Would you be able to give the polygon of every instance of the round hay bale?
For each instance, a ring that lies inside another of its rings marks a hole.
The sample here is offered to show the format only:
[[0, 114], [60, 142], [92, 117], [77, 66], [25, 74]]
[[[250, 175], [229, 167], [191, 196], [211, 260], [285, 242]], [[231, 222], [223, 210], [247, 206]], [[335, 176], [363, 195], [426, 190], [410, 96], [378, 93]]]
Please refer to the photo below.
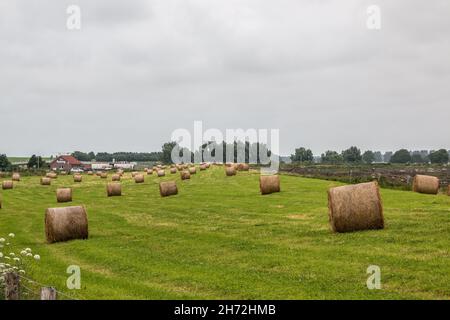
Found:
[[19, 173], [13, 173], [12, 177], [12, 181], [20, 181], [21, 177]]
[[173, 174], [177, 173], [177, 169], [173, 167], [173, 168], [170, 169], [170, 173]]
[[176, 195], [178, 192], [177, 186], [175, 181], [168, 181], [164, 182], [160, 182], [159, 187], [160, 189], [160, 193], [162, 197], [170, 196], [172, 195]]
[[237, 165], [238, 170], [241, 171], [249, 171], [249, 164], [245, 163], [241, 163]]
[[197, 171], [195, 165], [194, 167], [190, 167], [189, 169], [189, 173], [192, 174], [196, 174]]
[[50, 172], [46, 174], [47, 179], [48, 178], [55, 179], [57, 178], [57, 174], [54, 172]]
[[210, 163], [207, 163], [205, 164], [206, 168], [210, 168]]
[[328, 189], [328, 196], [329, 218], [331, 227], [334, 232], [348, 232], [360, 230], [377, 229], [383, 229], [384, 225], [383, 208], [378, 183], [376, 182], [370, 182], [353, 185], [342, 186]]
[[236, 170], [234, 166], [226, 166], [225, 168], [226, 176], [232, 176], [236, 175]]
[[147, 171], [147, 175], [152, 175], [153, 174], [153, 170], [152, 169], [148, 169]]
[[70, 188], [58, 188], [56, 191], [57, 202], [61, 203], [66, 202], [71, 202], [72, 200], [72, 189]]
[[2, 184], [2, 189], [5, 190], [9, 189], [13, 189], [14, 183], [13, 185], [13, 181], [9, 180], [5, 181], [3, 181]]
[[107, 195], [108, 197], [115, 196], [121, 196], [121, 189], [122, 191], [121, 184], [119, 183], [108, 183], [107, 186]]
[[51, 178], [46, 177], [42, 177], [40, 180], [40, 184], [43, 185], [51, 185]]
[[260, 191], [262, 195], [269, 194], [276, 192], [280, 192], [280, 180], [278, 175], [268, 175], [266, 176], [260, 176]]
[[185, 170], [183, 170], [182, 172], [181, 170], [180, 177], [181, 175], [181, 180], [185, 180], [190, 179], [190, 175], [189, 171]]
[[88, 171], [87, 174], [89, 175], [93, 175], [93, 171]]
[[163, 170], [158, 170], [157, 173], [158, 177], [162, 177], [165, 176], [165, 171]]
[[199, 169], [200, 167], [200, 171], [202, 171], [206, 170], [207, 166], [206, 168], [206, 164], [201, 164], [203, 165], [200, 165]]
[[66, 171], [62, 171], [61, 170], [60, 175], [67, 175], [67, 172]]
[[131, 172], [132, 179], [133, 178], [139, 173], [135, 171]]
[[106, 172], [102, 172], [100, 175], [100, 178], [103, 179], [107, 179], [108, 175]]
[[112, 177], [112, 181], [120, 181], [121, 179], [121, 178], [120, 174], [113, 174]]
[[75, 175], [73, 176], [74, 182], [78, 183], [81, 182], [82, 182], [82, 176], [80, 175]]
[[427, 194], [438, 194], [439, 190], [440, 183], [438, 178], [433, 176], [421, 175], [417, 175], [414, 177], [413, 184], [413, 191], [415, 192]]
[[88, 239], [88, 222], [86, 210], [83, 206], [71, 206], [73, 207], [47, 208], [45, 216], [45, 227], [46, 239], [48, 243], [58, 242], [76, 239]]
[[134, 176], [135, 183], [144, 183], [145, 179], [143, 174], [138, 174]]

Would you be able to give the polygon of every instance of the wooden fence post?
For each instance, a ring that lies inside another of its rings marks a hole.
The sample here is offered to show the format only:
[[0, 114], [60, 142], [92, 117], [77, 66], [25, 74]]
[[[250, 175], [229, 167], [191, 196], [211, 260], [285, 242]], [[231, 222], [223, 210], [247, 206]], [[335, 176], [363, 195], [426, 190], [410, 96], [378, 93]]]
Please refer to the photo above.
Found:
[[19, 289], [20, 282], [20, 278], [18, 274], [14, 272], [7, 272], [5, 276], [5, 299], [8, 300], [19, 300], [20, 296]]
[[57, 300], [57, 292], [55, 288], [51, 287], [42, 287], [41, 290], [41, 300]]

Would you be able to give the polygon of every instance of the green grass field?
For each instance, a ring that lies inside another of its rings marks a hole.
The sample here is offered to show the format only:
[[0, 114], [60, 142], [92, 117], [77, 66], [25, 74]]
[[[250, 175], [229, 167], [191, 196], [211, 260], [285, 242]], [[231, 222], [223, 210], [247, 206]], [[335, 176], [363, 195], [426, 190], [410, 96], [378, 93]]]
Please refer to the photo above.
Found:
[[[12, 232], [16, 234], [14, 241], [19, 247], [30, 247], [42, 256], [30, 276], [40, 283], [51, 285], [79, 299], [450, 299], [450, 197], [443, 195], [433, 196], [386, 189], [382, 190], [386, 226], [384, 230], [334, 234], [329, 229], [326, 190], [340, 183], [282, 175], [281, 180], [282, 192], [264, 196], [259, 195], [258, 172], [240, 172], [234, 177], [224, 177], [223, 168], [215, 168], [195, 174], [190, 181], [180, 181], [179, 174], [165, 176], [163, 180], [176, 179], [179, 189], [178, 196], [160, 198], [158, 182], [161, 178], [146, 176], [145, 184], [135, 184], [128, 173], [123, 180], [123, 197], [106, 198], [105, 181], [95, 176], [84, 176], [82, 184], [74, 184], [71, 176], [60, 176], [48, 187], [39, 185], [39, 177], [26, 177], [11, 190], [2, 190], [3, 207], [0, 211], [0, 237]], [[90, 236], [88, 240], [79, 240], [46, 245], [44, 231], [44, 214], [47, 207], [85, 205], [88, 211]], [[80, 265], [82, 290], [67, 290], [66, 285], [66, 267]], [[366, 286], [367, 275], [366, 270], [369, 265], [378, 265], [381, 269], [382, 290], [369, 290]], [[56, 204], [55, 189], [62, 186], [74, 187], [74, 202], [67, 204]]]

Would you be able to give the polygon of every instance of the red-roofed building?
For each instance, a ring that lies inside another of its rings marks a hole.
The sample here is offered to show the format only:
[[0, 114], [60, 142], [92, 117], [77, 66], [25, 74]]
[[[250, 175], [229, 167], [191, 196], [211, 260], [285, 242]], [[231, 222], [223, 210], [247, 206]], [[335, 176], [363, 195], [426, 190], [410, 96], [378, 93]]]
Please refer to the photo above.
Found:
[[53, 160], [50, 164], [50, 169], [53, 170], [64, 171], [69, 172], [73, 169], [79, 170], [83, 170], [84, 166], [79, 160], [74, 157], [70, 155], [61, 155], [63, 156], [59, 156]]

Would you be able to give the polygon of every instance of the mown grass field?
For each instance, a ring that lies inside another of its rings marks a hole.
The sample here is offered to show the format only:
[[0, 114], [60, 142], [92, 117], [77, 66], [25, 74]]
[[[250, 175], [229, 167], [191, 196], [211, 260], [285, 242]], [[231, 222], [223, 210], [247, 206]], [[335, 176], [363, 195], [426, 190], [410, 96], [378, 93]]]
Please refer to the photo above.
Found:
[[[282, 192], [264, 196], [259, 195], [258, 172], [240, 172], [234, 177], [225, 177], [222, 167], [198, 173], [188, 181], [180, 181], [179, 174], [165, 176], [162, 180], [176, 179], [180, 190], [177, 196], [160, 198], [158, 184], [161, 178], [146, 176], [145, 184], [135, 184], [128, 172], [123, 180], [123, 197], [106, 198], [105, 181], [95, 176], [84, 176], [82, 184], [74, 184], [71, 176], [60, 176], [49, 186], [39, 186], [39, 177], [25, 177], [11, 190], [2, 190], [3, 207], [0, 211], [0, 237], [11, 232], [16, 234], [15, 243], [22, 247], [30, 247], [42, 256], [31, 276], [38, 282], [51, 285], [79, 299], [450, 299], [450, 197], [443, 195], [433, 196], [386, 189], [381, 190], [387, 227], [383, 230], [333, 234], [329, 229], [326, 190], [340, 183], [282, 175], [281, 180]], [[44, 215], [46, 207], [85, 205], [88, 211], [90, 239], [46, 245], [44, 231]], [[66, 286], [66, 268], [70, 265], [80, 265], [82, 275], [82, 290], [68, 290]], [[369, 290], [366, 286], [368, 265], [378, 265], [381, 269], [382, 290]], [[67, 204], [56, 204], [55, 189], [62, 186], [74, 187], [74, 202]]]

